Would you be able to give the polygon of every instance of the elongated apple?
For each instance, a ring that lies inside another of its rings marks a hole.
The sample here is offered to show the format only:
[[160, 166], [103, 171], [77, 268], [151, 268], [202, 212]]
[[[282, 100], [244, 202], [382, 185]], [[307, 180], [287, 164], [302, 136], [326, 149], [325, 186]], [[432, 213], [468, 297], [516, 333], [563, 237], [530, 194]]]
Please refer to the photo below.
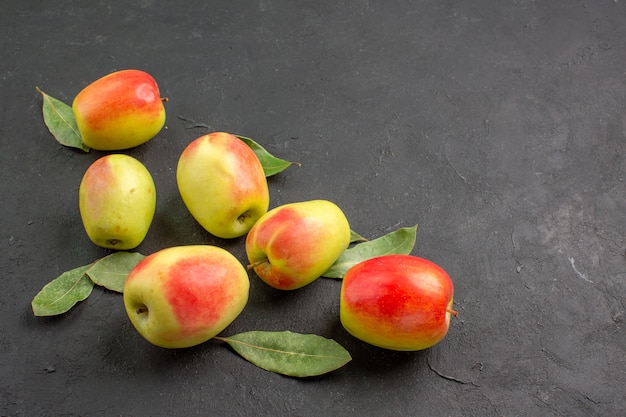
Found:
[[243, 310], [248, 300], [249, 292], [249, 278], [243, 265], [231, 254], [222, 248], [206, 245], [192, 245], [166, 248], [144, 258], [130, 273], [125, 283], [123, 294], [125, 309], [132, 324], [143, 337], [154, 345], [166, 348], [184, 348], [200, 344], [214, 337], [235, 320]]
[[321, 276], [338, 258], [348, 247], [350, 240], [350, 228], [347, 218], [337, 205], [327, 200], [313, 200], [283, 205], [272, 209], [259, 219], [249, 232], [246, 241], [246, 252], [250, 263], [249, 268], [254, 270], [263, 281], [272, 287], [283, 290], [291, 290], [303, 287]]
[[158, 86], [153, 77], [144, 71], [129, 69], [111, 73], [95, 81], [84, 88], [74, 99], [72, 107], [78, 129], [84, 143], [91, 148], [98, 150], [119, 150], [134, 147], [146, 142], [158, 134], [164, 126], [166, 116], [163, 102], [167, 99], [161, 98]]
[[99, 246], [112, 249], [125, 250], [137, 247], [144, 239], [150, 227], [154, 216], [156, 204], [156, 190], [152, 177], [146, 167], [138, 160], [127, 155], [119, 154], [112, 154], [100, 158], [90, 165], [83, 176], [79, 189], [79, 210], [86, 233], [92, 242]]
[[257, 220], [267, 212], [269, 204], [269, 193], [267, 181], [261, 163], [249, 146], [232, 134], [221, 132], [215, 132], [195, 139], [188, 145], [179, 158], [176, 175], [178, 188], [183, 201], [191, 214], [209, 233], [221, 238], [235, 238], [246, 234]]
[[444, 338], [448, 330], [450, 316], [458, 314], [452, 309], [453, 299], [453, 284], [447, 273], [440, 267], [429, 260], [408, 255], [386, 255], [367, 260], [357, 264], [347, 271], [343, 278], [340, 300], [340, 320], [345, 329], [355, 337], [372, 345], [392, 350], [407, 351], [423, 350], [434, 345]]

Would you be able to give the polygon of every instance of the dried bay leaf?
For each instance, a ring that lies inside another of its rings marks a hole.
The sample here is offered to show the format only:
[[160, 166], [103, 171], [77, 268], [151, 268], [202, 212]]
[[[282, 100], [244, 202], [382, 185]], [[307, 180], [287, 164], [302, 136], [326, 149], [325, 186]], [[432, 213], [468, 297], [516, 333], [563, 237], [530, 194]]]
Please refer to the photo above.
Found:
[[130, 272], [145, 256], [139, 253], [133, 252], [129, 252], [120, 251], [111, 254], [98, 260], [88, 269], [87, 274], [95, 284], [102, 286], [110, 290], [122, 293], [127, 276]]
[[92, 292], [94, 284], [85, 273], [92, 265], [85, 265], [65, 272], [47, 284], [42, 289], [34, 298], [31, 303], [33, 311], [36, 316], [47, 316], [56, 315], [64, 313], [70, 309], [77, 303], [86, 299]]
[[416, 238], [417, 225], [411, 227], [398, 229], [379, 238], [364, 242], [347, 249], [327, 271], [322, 276], [324, 277], [342, 279], [345, 273], [353, 266], [358, 263], [374, 257], [392, 254], [410, 254], [415, 244]]
[[229, 344], [239, 355], [260, 368], [273, 372], [294, 377], [306, 377], [322, 375], [342, 367], [352, 359], [349, 353], [339, 344], [333, 340], [318, 335], [294, 333], [288, 331], [278, 332], [256, 331], [251, 331], [227, 337], [214, 337], [217, 339]]
[[83, 141], [77, 126], [75, 117], [72, 108], [68, 105], [57, 99], [52, 97], [45, 93], [37, 87], [36, 90], [42, 95], [43, 99], [42, 111], [44, 121], [50, 132], [61, 145], [77, 148], [89, 153], [90, 149]]

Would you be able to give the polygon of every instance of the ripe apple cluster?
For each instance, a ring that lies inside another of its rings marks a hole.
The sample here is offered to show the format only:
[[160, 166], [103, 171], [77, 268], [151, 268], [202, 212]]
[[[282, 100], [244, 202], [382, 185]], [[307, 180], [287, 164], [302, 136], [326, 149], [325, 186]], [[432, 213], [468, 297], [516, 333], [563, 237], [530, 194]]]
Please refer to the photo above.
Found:
[[[268, 184], [261, 162], [253, 150], [236, 136], [223, 132], [214, 132], [195, 139], [186, 147], [178, 159], [176, 179], [181, 198], [193, 218], [209, 233], [219, 238], [230, 239], [244, 236], [248, 267], [266, 284], [278, 290], [295, 290], [310, 284], [331, 267], [350, 245], [351, 229], [344, 212], [335, 203], [325, 200], [300, 201], [269, 209], [270, 201]], [[190, 347], [209, 340], [225, 329], [243, 310], [249, 298], [249, 279], [247, 270], [235, 257], [222, 248], [208, 245], [191, 245], [165, 248], [143, 259], [129, 274], [124, 289], [124, 304], [131, 323], [144, 338], [155, 345], [168, 348]], [[453, 310], [453, 284], [446, 272], [431, 261], [408, 255], [386, 255], [365, 260], [352, 267], [343, 278], [340, 296], [340, 322], [351, 335], [369, 344], [392, 350], [420, 350], [432, 346], [445, 336]], [[109, 154], [95, 161], [86, 171], [79, 189], [79, 209], [85, 230], [93, 243], [106, 248], [124, 250], [136, 248], [145, 238], [155, 214], [156, 188], [150, 173], [140, 161], [123, 154]], [[120, 150], [137, 146], [153, 138], [164, 126], [165, 112], [157, 84], [149, 74], [136, 70], [126, 70], [110, 74], [92, 83], [77, 95], [72, 106], [82, 138], [89, 147], [102, 150]]]

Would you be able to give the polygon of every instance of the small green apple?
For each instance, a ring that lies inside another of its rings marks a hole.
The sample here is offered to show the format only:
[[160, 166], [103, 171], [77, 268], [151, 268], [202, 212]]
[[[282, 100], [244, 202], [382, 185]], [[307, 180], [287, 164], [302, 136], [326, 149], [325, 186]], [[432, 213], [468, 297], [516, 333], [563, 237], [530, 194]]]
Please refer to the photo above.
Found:
[[138, 263], [128, 276], [123, 291], [124, 305], [130, 321], [139, 333], [152, 344], [166, 348], [184, 348], [200, 344], [216, 336], [235, 320], [243, 310], [248, 300], [249, 292], [249, 280], [246, 269], [232, 254], [221, 248], [208, 245], [192, 245], [166, 248], [148, 256]]
[[340, 296], [340, 320], [345, 329], [356, 338], [372, 345], [392, 350], [405, 351], [412, 351], [425, 349], [434, 345], [444, 338], [448, 330], [451, 315], [458, 315], [452, 308], [453, 300], [453, 284], [447, 273], [439, 266], [428, 260], [408, 255], [385, 255], [358, 263], [347, 271], [343, 278]]
[[86, 171], [79, 186], [79, 207], [81, 218], [87, 235], [94, 244], [106, 248], [121, 250], [128, 250], [136, 247], [144, 240], [154, 216], [156, 204], [156, 191], [152, 177], [147, 169], [141, 162], [134, 158], [123, 154], [112, 154], [97, 159]]
[[158, 86], [153, 77], [144, 71], [130, 69], [111, 73], [93, 82], [80, 91], [73, 101], [72, 107], [78, 129], [84, 143], [91, 148], [98, 150], [117, 150], [131, 148], [144, 143], [153, 138], [163, 128], [166, 117], [163, 102], [168, 99], [161, 98]]
[[198, 138], [191, 142], [182, 153], [178, 161], [176, 177], [180, 194], [185, 205], [198, 223], [210, 233], [221, 238], [235, 238], [246, 234], [257, 220], [266, 213], [269, 205], [269, 192], [266, 177], [259, 159], [249, 146], [234, 135], [222, 132], [215, 132]]
[[348, 247], [350, 240], [350, 227], [345, 215], [337, 205], [327, 200], [313, 200], [282, 205], [271, 210], [259, 219], [249, 232], [246, 241], [246, 250], [250, 266], [263, 281], [276, 289], [291, 290], [303, 287], [321, 276], [338, 258]]

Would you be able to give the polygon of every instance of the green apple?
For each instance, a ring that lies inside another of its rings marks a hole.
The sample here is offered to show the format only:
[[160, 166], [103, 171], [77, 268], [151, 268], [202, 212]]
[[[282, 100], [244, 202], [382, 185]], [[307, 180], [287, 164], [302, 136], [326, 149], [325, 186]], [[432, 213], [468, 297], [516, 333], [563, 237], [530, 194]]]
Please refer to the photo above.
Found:
[[264, 282], [275, 288], [283, 290], [291, 290], [303, 287], [321, 276], [338, 258], [347, 248], [350, 242], [350, 227], [345, 215], [337, 205], [327, 200], [314, 200], [287, 204], [274, 208], [261, 217], [249, 232], [246, 241], [246, 251], [250, 264], [248, 268], [253, 269]]
[[98, 150], [116, 150], [125, 149], [137, 146], [146, 142], [155, 136], [163, 128], [166, 117], [163, 102], [168, 99], [161, 98], [158, 86], [153, 77], [147, 73], [139, 70], [130, 69], [111, 73], [95, 81], [84, 88], [74, 99], [72, 107], [78, 129], [84, 143], [91, 148]]
[[125, 283], [123, 294], [125, 309], [132, 324], [141, 335], [152, 344], [166, 348], [184, 348], [200, 344], [216, 336], [235, 320], [243, 310], [248, 300], [249, 292], [249, 280], [246, 269], [234, 256], [222, 248], [206, 245], [191, 245], [170, 247], [149, 255], [137, 264], [129, 274]]
[[372, 345], [392, 350], [411, 351], [426, 349], [441, 341], [447, 333], [451, 315], [458, 315], [452, 308], [453, 300], [453, 284], [448, 274], [439, 266], [428, 260], [408, 255], [385, 255], [361, 262], [349, 269], [343, 277], [340, 298], [340, 320], [344, 328], [355, 337]]
[[243, 236], [261, 216], [267, 212], [269, 204], [269, 192], [266, 177], [259, 159], [249, 146], [232, 134], [221, 132], [215, 132], [195, 139], [185, 148], [178, 161], [176, 177], [179, 191], [185, 205], [198, 223], [210, 233], [221, 238], [233, 238]]
[[79, 205], [80, 215], [86, 232], [91, 241], [99, 246], [112, 249], [125, 250], [135, 248], [144, 240], [154, 216], [156, 204], [156, 194], [155, 185], [149, 172], [143, 164], [135, 158], [121, 154], [112, 154], [100, 158], [90, 165], [84, 174], [79, 189]]

